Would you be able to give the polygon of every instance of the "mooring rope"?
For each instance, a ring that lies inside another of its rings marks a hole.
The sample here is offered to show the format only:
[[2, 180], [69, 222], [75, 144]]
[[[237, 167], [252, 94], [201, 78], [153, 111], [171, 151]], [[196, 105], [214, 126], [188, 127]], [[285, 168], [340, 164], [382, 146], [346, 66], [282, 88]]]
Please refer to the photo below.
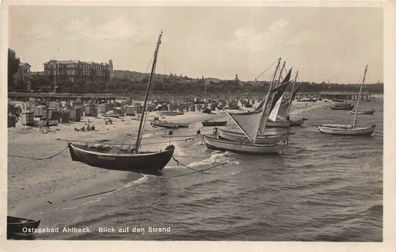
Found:
[[47, 160], [55, 157], [59, 155], [63, 152], [69, 147], [67, 146], [65, 146], [62, 150], [51, 156], [42, 158], [31, 157], [27, 156], [17, 155], [10, 155], [10, 154], [7, 156], [12, 157], [23, 158], [35, 160]]
[[[190, 167], [189, 167], [186, 165], [182, 163], [173, 156], [172, 155], [172, 159], [178, 164], [176, 165], [180, 165], [186, 168], [195, 172], [201, 172], [198, 170], [196, 170]], [[203, 172], [202, 173], [208, 174], [210, 173]]]

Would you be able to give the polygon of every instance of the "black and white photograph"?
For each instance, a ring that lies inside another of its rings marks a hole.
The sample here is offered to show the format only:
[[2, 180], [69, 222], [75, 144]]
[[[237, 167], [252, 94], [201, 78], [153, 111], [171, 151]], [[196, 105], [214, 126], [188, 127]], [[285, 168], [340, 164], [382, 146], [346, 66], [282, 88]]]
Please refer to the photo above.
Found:
[[247, 242], [293, 242], [335, 244], [386, 244], [385, 195], [390, 195], [393, 205], [394, 191], [385, 192], [387, 173], [394, 190], [394, 162], [391, 162], [395, 137], [384, 119], [393, 120], [394, 114], [386, 115], [394, 106], [395, 88], [386, 79], [387, 53], [387, 7], [395, 7], [391, 1], [380, 4], [320, 5], [237, 4], [231, 2], [202, 4], [139, 2], [113, 4], [104, 1], [85, 4], [7, 1], [2, 3], [2, 26], [6, 35], [2, 40], [2, 85], [4, 121], [2, 162], [4, 178], [4, 240], [16, 244], [28, 240], [32, 246], [44, 240], [113, 241], [202, 241]]

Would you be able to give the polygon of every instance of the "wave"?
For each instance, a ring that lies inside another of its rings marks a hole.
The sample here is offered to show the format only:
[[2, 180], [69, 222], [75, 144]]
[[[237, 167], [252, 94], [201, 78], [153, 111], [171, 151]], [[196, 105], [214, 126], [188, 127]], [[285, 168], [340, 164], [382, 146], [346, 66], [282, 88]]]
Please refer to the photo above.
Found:
[[233, 160], [228, 156], [230, 152], [226, 152], [214, 151], [210, 157], [206, 159], [199, 161], [193, 162], [188, 165], [189, 167], [193, 167], [209, 165], [217, 163], [231, 162], [233, 164], [239, 164], [239, 162], [235, 160]]
[[126, 188], [133, 186], [139, 185], [145, 183], [149, 180], [150, 177], [156, 177], [152, 175], [148, 175], [146, 174], [144, 175], [138, 179], [130, 182], [124, 185], [123, 187]]

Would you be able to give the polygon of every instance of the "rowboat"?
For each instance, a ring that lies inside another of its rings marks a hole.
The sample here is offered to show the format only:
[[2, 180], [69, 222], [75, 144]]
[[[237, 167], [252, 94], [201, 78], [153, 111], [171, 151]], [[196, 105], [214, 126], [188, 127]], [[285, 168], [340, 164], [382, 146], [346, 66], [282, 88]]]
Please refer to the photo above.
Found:
[[356, 108], [354, 114], [353, 124], [352, 125], [334, 124], [325, 124], [317, 125], [319, 132], [327, 134], [338, 135], [369, 136], [373, 135], [374, 131], [376, 127], [375, 125], [372, 125], [368, 127], [357, 127], [357, 119], [359, 103], [363, 85], [364, 84], [368, 66], [366, 66], [364, 72], [362, 83], [361, 82], [358, 98], [356, 104]]
[[38, 228], [39, 224], [40, 224], [40, 220], [35, 220], [18, 217], [11, 216], [7, 216], [7, 236], [8, 238], [12, 238], [14, 236], [23, 235], [27, 235], [32, 234], [32, 230]]
[[304, 118], [300, 118], [302, 119], [293, 120], [289, 120], [290, 124], [291, 127], [296, 126], [301, 126], [304, 122], [306, 119]]
[[182, 115], [185, 113], [182, 111], [158, 111], [158, 114], [161, 116], [173, 116]]
[[[369, 109], [365, 110], [361, 110], [356, 113], [360, 115], [366, 114], [370, 115], [374, 114], [375, 110], [373, 109]], [[351, 114], [354, 114], [355, 112], [355, 110], [350, 111]]]
[[202, 124], [204, 127], [217, 126], [225, 126], [227, 123], [227, 121], [211, 121], [205, 120], [207, 121], [203, 121]]
[[279, 144], [258, 144], [250, 143], [245, 141], [241, 142], [232, 141], [224, 139], [221, 139], [205, 135], [204, 137], [204, 141], [208, 148], [211, 149], [226, 151], [238, 152], [256, 154], [278, 154], [282, 153], [283, 149], [283, 145]]
[[183, 128], [188, 128], [189, 124], [187, 123], [167, 122], [169, 121], [167, 121], [155, 120], [151, 122], [151, 123], [153, 127], [160, 127], [172, 129]]
[[134, 146], [127, 146], [127, 148], [123, 148], [123, 144], [120, 146], [114, 145], [104, 146], [99, 143], [89, 144], [68, 143], [69, 152], [70, 152], [72, 160], [82, 162], [95, 167], [110, 169], [130, 171], [152, 174], [159, 173], [165, 166], [168, 163], [174, 152], [175, 147], [172, 145], [167, 146], [164, 151], [148, 152], [150, 151], [140, 151], [145, 121], [147, 107], [147, 103], [150, 92], [152, 80], [154, 73], [159, 47], [161, 43], [162, 31], [158, 38], [152, 64], [151, 71], [149, 78], [144, 102], [140, 119], [136, 142]]
[[323, 124], [321, 125], [317, 125], [318, 128], [321, 133], [336, 135], [356, 135], [367, 136], [372, 135], [376, 127], [377, 126], [373, 125], [369, 127], [357, 127], [353, 128], [352, 125], [348, 125], [328, 124]]
[[334, 104], [336, 105], [329, 107], [333, 110], [352, 110], [354, 107], [354, 105], [349, 103], [343, 103], [341, 104]]

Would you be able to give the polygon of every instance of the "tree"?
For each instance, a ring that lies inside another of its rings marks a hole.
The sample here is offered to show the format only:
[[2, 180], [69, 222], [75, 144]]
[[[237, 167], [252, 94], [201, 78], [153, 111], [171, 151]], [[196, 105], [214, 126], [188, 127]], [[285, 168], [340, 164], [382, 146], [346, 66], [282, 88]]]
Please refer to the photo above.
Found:
[[20, 59], [16, 57], [16, 54], [14, 50], [10, 49], [8, 49], [8, 89], [13, 89], [14, 85], [14, 74], [18, 72], [19, 62], [20, 64]]

